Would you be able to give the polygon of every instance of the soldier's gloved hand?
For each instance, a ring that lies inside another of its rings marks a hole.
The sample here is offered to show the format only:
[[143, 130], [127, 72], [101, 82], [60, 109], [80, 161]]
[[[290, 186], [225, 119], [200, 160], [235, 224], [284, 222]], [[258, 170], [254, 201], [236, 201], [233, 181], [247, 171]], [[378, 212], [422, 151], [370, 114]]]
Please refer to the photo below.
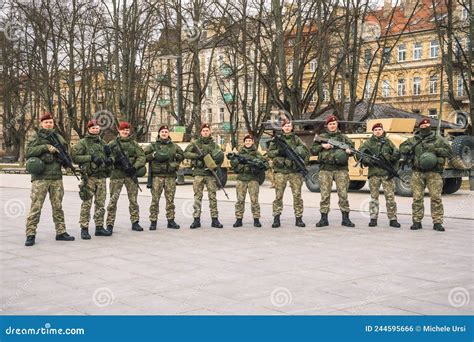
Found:
[[112, 158], [110, 157], [109, 157], [105, 159], [105, 164], [106, 166], [110, 166], [113, 165], [114, 162]]
[[94, 163], [99, 167], [105, 162], [100, 158], [94, 155], [91, 159], [93, 163]]
[[129, 176], [132, 176], [136, 174], [137, 170], [136, 168], [132, 166], [133, 167], [131, 167], [126, 171]]
[[57, 153], [59, 152], [57, 148], [52, 145], [48, 144], [47, 147], [48, 147], [48, 151], [51, 153]]
[[197, 160], [201, 160], [202, 161], [206, 155], [204, 154], [198, 154], [197, 159]]

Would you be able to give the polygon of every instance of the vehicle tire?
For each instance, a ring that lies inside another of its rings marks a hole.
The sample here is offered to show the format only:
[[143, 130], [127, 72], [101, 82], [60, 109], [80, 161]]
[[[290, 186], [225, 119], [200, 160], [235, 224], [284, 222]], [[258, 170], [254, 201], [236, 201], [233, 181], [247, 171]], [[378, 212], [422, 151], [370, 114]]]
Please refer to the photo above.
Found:
[[465, 129], [468, 125], [469, 123], [468, 114], [464, 112], [460, 111], [459, 110], [456, 114], [456, 124], [461, 127], [459, 128]]
[[319, 178], [319, 165], [317, 164], [313, 164], [308, 167], [308, 173], [306, 177], [305, 178], [305, 183], [308, 189], [312, 192], [318, 192], [320, 191]]
[[462, 184], [462, 178], [460, 177], [456, 177], [458, 178], [447, 178], [443, 179], [444, 183], [442, 193], [445, 194], [452, 194], [458, 191], [460, 188]]
[[451, 146], [455, 157], [460, 157], [460, 161], [462, 164], [464, 169], [470, 169], [472, 166], [474, 158], [474, 137], [468, 136], [462, 135], [464, 136], [459, 136], [454, 139]]
[[219, 178], [223, 187], [225, 187], [227, 182], [228, 177], [227, 170], [228, 169], [222, 168], [217, 168], [216, 171], [217, 175]]
[[349, 190], [356, 191], [362, 189], [366, 183], [366, 181], [350, 181], [349, 184]]
[[397, 195], [404, 197], [410, 197], [414, 194], [413, 193], [411, 186], [412, 170], [410, 169], [406, 169], [402, 170], [399, 170], [398, 175], [399, 173], [400, 178], [395, 178], [395, 191]]

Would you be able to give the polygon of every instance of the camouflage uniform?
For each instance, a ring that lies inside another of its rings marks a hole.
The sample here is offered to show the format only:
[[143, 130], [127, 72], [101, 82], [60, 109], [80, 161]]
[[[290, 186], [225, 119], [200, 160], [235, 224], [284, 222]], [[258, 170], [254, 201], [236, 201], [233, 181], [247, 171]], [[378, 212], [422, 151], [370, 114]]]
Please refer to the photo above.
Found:
[[210, 171], [206, 169], [204, 162], [199, 156], [194, 147], [194, 144], [198, 146], [204, 154], [210, 154], [217, 165], [219, 166], [223, 163], [224, 156], [220, 147], [213, 141], [212, 137], [199, 137], [187, 146], [184, 153], [184, 158], [191, 160], [191, 165], [193, 168], [193, 175], [194, 179], [193, 183], [194, 197], [194, 209], [193, 218], [199, 218], [201, 214], [201, 209], [204, 186], [205, 184], [208, 192], [209, 203], [211, 215], [212, 218], [218, 218], [218, 212], [216, 193], [218, 189], [216, 180], [212, 175]]
[[[442, 175], [445, 161], [452, 153], [451, 148], [444, 138], [437, 136], [435, 132], [431, 132], [423, 136], [420, 132], [416, 132], [414, 137], [410, 138], [400, 145], [400, 152], [403, 154], [414, 154], [412, 169], [413, 168], [411, 184], [413, 191], [413, 201], [412, 208], [413, 222], [421, 222], [424, 216], [424, 193], [426, 186], [428, 190], [431, 199], [431, 215], [434, 224], [442, 224], [444, 214], [441, 193], [442, 195], [443, 182]], [[420, 156], [425, 152], [430, 152], [436, 155], [437, 159], [437, 164], [433, 170], [425, 171], [420, 168]]]
[[[319, 180], [321, 197], [320, 208], [320, 212], [326, 214], [330, 211], [330, 199], [333, 181], [335, 181], [339, 200], [338, 205], [342, 213], [349, 213], [350, 209], [348, 199], [349, 178], [348, 167], [348, 162], [343, 165], [337, 165], [335, 158], [335, 153], [338, 148], [332, 148], [327, 150], [322, 147], [321, 143], [315, 141], [312, 146], [311, 151], [312, 155], [317, 155], [320, 162]], [[352, 141], [345, 135], [338, 130], [335, 132], [331, 132], [327, 131], [319, 136], [325, 139], [333, 139], [347, 144], [353, 147], [354, 145]]]
[[[300, 219], [303, 214], [303, 200], [301, 194], [301, 190], [303, 182], [303, 178], [294, 163], [294, 162], [284, 156], [282, 151], [280, 151], [277, 145], [274, 141], [271, 141], [268, 149], [267, 156], [271, 158], [273, 167], [276, 197], [273, 203], [273, 216], [278, 216], [281, 214], [283, 207], [283, 196], [287, 183], [289, 183], [293, 196], [293, 204], [295, 216]], [[307, 162], [309, 158], [309, 150], [300, 138], [293, 133], [289, 133], [280, 135], [294, 151]]]
[[146, 160], [150, 162], [152, 177], [152, 189], [151, 187], [152, 200], [150, 208], [150, 221], [157, 221], [159, 212], [159, 202], [162, 192], [164, 192], [166, 203], [166, 218], [170, 220], [175, 218], [175, 206], [174, 202], [176, 190], [176, 183], [177, 171], [184, 158], [182, 149], [169, 138], [165, 140], [158, 138], [156, 142], [146, 147], [145, 150]]
[[[389, 180], [388, 178], [389, 172], [376, 166], [371, 165], [366, 161], [362, 159], [362, 163], [369, 164], [368, 176], [369, 180], [369, 185], [371, 197], [369, 204], [370, 219], [377, 219], [379, 211], [379, 190], [381, 185], [383, 186], [384, 194], [386, 200], [387, 214], [389, 220], [397, 220], [397, 206], [395, 200], [395, 183], [393, 178]], [[396, 164], [400, 157], [400, 153], [393, 143], [384, 134], [380, 138], [374, 135], [362, 144], [359, 150], [372, 155], [382, 157], [396, 168]]]
[[[235, 217], [242, 220], [245, 208], [245, 200], [247, 192], [248, 191], [250, 197], [252, 214], [254, 219], [260, 218], [260, 206], [258, 201], [259, 189], [259, 185], [258, 176], [250, 165], [239, 163], [237, 159], [232, 159], [231, 164], [233, 169], [237, 174], [237, 180], [236, 189], [237, 201], [235, 205]], [[260, 161], [264, 167], [261, 172], [264, 172], [269, 166], [266, 160], [257, 149], [255, 145], [249, 148], [243, 147], [239, 148], [239, 155], [247, 159]]]
[[[38, 133], [28, 141], [26, 151], [26, 158], [38, 157], [44, 162], [44, 171], [40, 174], [31, 174], [32, 187], [31, 194], [31, 206], [26, 223], [26, 236], [35, 236], [38, 223], [40, 219], [41, 211], [45, 198], [48, 193], [51, 202], [53, 219], [57, 236], [66, 232], [64, 214], [62, 207], [62, 201], [64, 193], [61, 165], [57, 153], [50, 153], [48, 149], [48, 142], [45, 137], [53, 130], [39, 129]], [[67, 151], [67, 145], [63, 137], [54, 132], [62, 145]]]
[[[117, 203], [120, 197], [120, 193], [123, 185], [125, 185], [129, 201], [129, 207], [130, 219], [132, 223], [139, 221], [139, 207], [137, 199], [138, 193], [138, 186], [126, 172], [115, 162], [115, 166], [111, 173], [110, 180], [110, 197], [109, 204], [107, 208], [107, 217], [106, 222], [107, 226], [113, 226], [116, 218]], [[121, 148], [133, 167], [137, 170], [145, 166], [145, 155], [142, 149], [137, 142], [129, 138], [117, 137], [120, 141]], [[109, 143], [112, 153], [112, 158], [116, 161], [119, 153], [119, 147], [117, 141], [114, 140]]]
[[93, 198], [82, 202], [79, 223], [82, 228], [88, 228], [90, 219], [90, 212], [92, 205], [94, 199], [94, 220], [96, 227], [102, 227], [104, 222], [106, 193], [106, 179], [109, 175], [111, 168], [104, 164], [97, 166], [92, 160], [94, 156], [105, 160], [106, 156], [104, 150], [106, 143], [99, 135], [92, 135], [88, 133], [85, 138], [78, 141], [72, 149], [72, 158], [75, 163], [79, 164], [81, 168], [88, 176], [88, 186], [93, 194]]

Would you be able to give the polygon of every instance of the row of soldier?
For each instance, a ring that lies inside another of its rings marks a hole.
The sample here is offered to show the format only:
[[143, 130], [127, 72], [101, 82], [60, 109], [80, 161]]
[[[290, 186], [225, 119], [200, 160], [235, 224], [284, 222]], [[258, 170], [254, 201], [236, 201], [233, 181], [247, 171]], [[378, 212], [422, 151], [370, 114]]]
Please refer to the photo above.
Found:
[[[80, 192], [82, 202], [79, 221], [82, 239], [90, 240], [89, 225], [93, 203], [94, 209], [95, 236], [109, 236], [113, 234], [118, 199], [124, 184], [128, 194], [130, 217], [133, 231], [144, 231], [139, 222], [138, 188], [137, 174], [149, 163], [152, 200], [149, 213], [150, 230], [156, 230], [159, 211], [159, 200], [164, 191], [166, 202], [167, 228], [177, 229], [181, 227], [175, 222], [175, 200], [177, 171], [183, 159], [190, 159], [193, 170], [194, 212], [190, 228], [195, 229], [201, 227], [201, 208], [204, 186], [207, 188], [211, 218], [211, 226], [217, 228], [224, 227], [219, 220], [217, 200], [218, 182], [207, 166], [209, 160], [217, 166], [221, 165], [225, 154], [211, 136], [211, 130], [208, 124], [202, 124], [199, 138], [192, 141], [184, 151], [170, 139], [168, 126], [164, 125], [159, 128], [157, 140], [143, 149], [130, 135], [130, 124], [122, 121], [118, 127], [118, 136], [108, 144], [100, 137], [101, 127], [94, 119], [87, 123], [88, 133], [71, 148], [72, 161], [80, 166], [83, 177]], [[413, 222], [411, 230], [421, 229], [424, 213], [423, 198], [427, 186], [431, 199], [431, 212], [434, 230], [443, 231], [443, 206], [441, 196], [443, 181], [441, 176], [445, 159], [450, 155], [450, 146], [445, 140], [431, 131], [429, 119], [423, 119], [418, 126], [419, 130], [398, 149], [385, 135], [382, 124], [378, 123], [372, 127], [373, 135], [360, 147], [373, 155], [381, 155], [395, 167], [398, 163], [401, 154], [412, 154]], [[305, 227], [303, 220], [303, 201], [301, 191], [304, 179], [296, 164], [274, 139], [270, 141], [265, 158], [258, 150], [253, 137], [247, 134], [238, 152], [239, 158], [231, 158], [231, 166], [237, 175], [235, 212], [236, 220], [233, 227], [242, 227], [246, 194], [250, 196], [254, 227], [260, 227], [259, 180], [255, 167], [263, 171], [268, 169], [270, 160], [274, 175], [275, 199], [273, 203], [273, 228], [281, 227], [280, 217], [283, 207], [283, 197], [287, 184], [291, 187], [296, 226]], [[74, 237], [69, 235], [66, 231], [62, 201], [64, 193], [61, 167], [66, 164], [58, 149], [67, 149], [67, 143], [54, 129], [54, 119], [49, 112], [40, 117], [40, 128], [28, 143], [26, 155], [32, 182], [31, 205], [26, 224], [26, 246], [35, 245], [36, 231], [45, 197], [49, 193], [57, 241], [73, 241]], [[332, 184], [336, 184], [342, 218], [341, 225], [348, 227], [355, 227], [349, 216], [350, 208], [347, 194], [349, 185], [348, 159], [353, 153], [353, 142], [339, 130], [337, 117], [331, 116], [326, 119], [326, 132], [322, 133], [309, 149], [293, 131], [293, 123], [287, 119], [281, 123], [282, 134], [278, 138], [301, 160], [308, 162], [310, 155], [316, 155], [320, 164], [319, 180], [321, 196], [320, 209], [321, 217], [316, 227], [329, 226], [328, 217]], [[399, 228], [393, 178], [387, 171], [362, 158], [361, 162], [369, 167], [370, 207], [370, 226], [377, 226], [379, 210], [379, 189], [383, 186], [390, 227]], [[105, 218], [106, 177], [110, 177], [110, 197]], [[344, 143], [351, 148], [342, 150], [329, 143], [327, 139]], [[52, 134], [61, 146], [52, 146], [50, 138]], [[432, 158], [426, 158], [427, 152]]]

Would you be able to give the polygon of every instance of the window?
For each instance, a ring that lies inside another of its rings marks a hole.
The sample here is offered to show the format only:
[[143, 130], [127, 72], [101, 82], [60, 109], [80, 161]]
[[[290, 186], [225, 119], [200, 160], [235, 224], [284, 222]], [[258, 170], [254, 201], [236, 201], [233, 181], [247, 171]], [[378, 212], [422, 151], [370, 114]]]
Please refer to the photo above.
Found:
[[372, 50], [370, 49], [366, 49], [364, 53], [364, 60], [365, 66], [367, 69], [370, 65], [372, 58]]
[[438, 116], [437, 109], [429, 109], [429, 117], [432, 118], [437, 118]]
[[416, 42], [414, 43], [413, 52], [413, 60], [420, 60], [422, 57], [422, 43], [420, 42]]
[[459, 75], [457, 81], [457, 96], [465, 96], [466, 94], [464, 90], [464, 80], [462, 75]]
[[340, 81], [337, 85], [337, 99], [340, 100], [341, 100], [342, 96], [342, 84]]
[[405, 79], [398, 79], [398, 96], [403, 96], [405, 95], [406, 87], [405, 83]]
[[207, 113], [207, 123], [211, 124], [212, 123], [212, 119], [213, 113], [212, 108], [208, 108]]
[[252, 79], [249, 79], [247, 85], [247, 90], [248, 94], [252, 94], [253, 92], [253, 83]]
[[421, 77], [414, 77], [413, 80], [413, 95], [420, 95], [421, 93]]
[[404, 44], [400, 44], [398, 48], [398, 62], [402, 62], [406, 60], [406, 45]]
[[293, 61], [291, 60], [289, 60], [287, 66], [287, 74], [290, 75], [293, 73]]
[[459, 40], [455, 42], [455, 56], [458, 61], [462, 58], [462, 53], [463, 49], [462, 42], [463, 41]]
[[329, 101], [329, 92], [326, 86], [323, 86], [323, 101], [325, 102]]
[[436, 40], [434, 40], [430, 42], [430, 58], [437, 58], [439, 54], [439, 42]]
[[224, 116], [225, 110], [222, 106], [220, 109], [219, 107], [219, 121], [220, 123], [224, 122]]
[[371, 94], [371, 81], [369, 80], [368, 79], [366, 83], [365, 94], [365, 98], [370, 98]]
[[388, 64], [391, 62], [391, 57], [390, 52], [391, 54], [391, 49], [389, 47], [385, 47], [383, 51], [382, 58], [383, 63]]
[[385, 97], [389, 97], [390, 95], [390, 81], [388, 80], [383, 80], [382, 91], [382, 96]]
[[461, 20], [467, 20], [468, 18], [468, 10], [465, 6], [468, 6], [467, 5], [467, 3], [464, 7], [463, 5], [461, 11]]
[[430, 75], [429, 86], [429, 94], [437, 94], [438, 92], [438, 78], [436, 75], [432, 75], [431, 77]]
[[210, 85], [208, 85], [206, 89], [206, 96], [208, 97], [212, 97], [212, 86]]
[[317, 63], [316, 65], [316, 60], [314, 59], [310, 61], [309, 66], [310, 72], [314, 72], [316, 71]]

